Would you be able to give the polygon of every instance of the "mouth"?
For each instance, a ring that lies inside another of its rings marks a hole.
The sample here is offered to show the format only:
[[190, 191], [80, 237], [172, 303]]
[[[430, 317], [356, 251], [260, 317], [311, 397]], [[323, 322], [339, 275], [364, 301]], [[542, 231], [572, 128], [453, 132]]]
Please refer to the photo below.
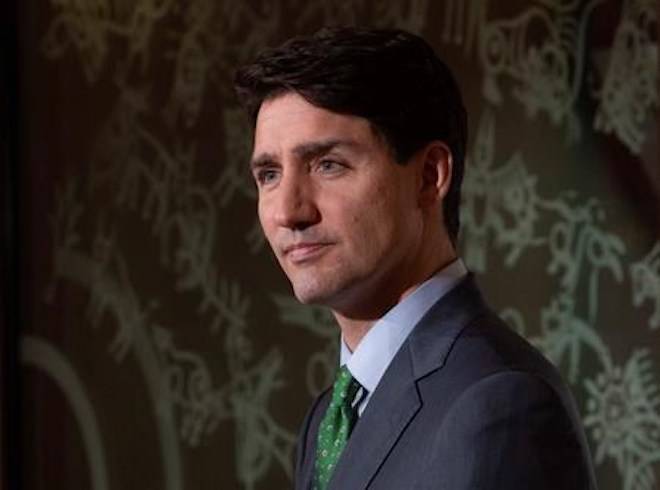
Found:
[[302, 242], [297, 244], [286, 247], [283, 252], [285, 257], [291, 262], [295, 264], [300, 264], [314, 260], [324, 253], [331, 244], [324, 242]]

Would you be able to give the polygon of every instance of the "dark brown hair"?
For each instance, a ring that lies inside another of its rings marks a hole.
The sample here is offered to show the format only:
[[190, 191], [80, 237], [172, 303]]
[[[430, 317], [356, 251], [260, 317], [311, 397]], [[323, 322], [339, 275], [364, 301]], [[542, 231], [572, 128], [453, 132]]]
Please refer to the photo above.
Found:
[[467, 118], [460, 91], [449, 69], [436, 55], [430, 45], [418, 36], [399, 29], [324, 28], [311, 36], [293, 38], [279, 47], [263, 51], [254, 62], [239, 69], [235, 77], [235, 87], [240, 101], [248, 112], [254, 124], [262, 102], [288, 92], [298, 93], [313, 105], [338, 113], [364, 117], [381, 134], [392, 149], [398, 163], [405, 164], [414, 153], [433, 140], [445, 141], [452, 153], [453, 172], [449, 190], [443, 202], [444, 221], [451, 239], [455, 244], [460, 224], [459, 217], [460, 189], [462, 180], [467, 133]]

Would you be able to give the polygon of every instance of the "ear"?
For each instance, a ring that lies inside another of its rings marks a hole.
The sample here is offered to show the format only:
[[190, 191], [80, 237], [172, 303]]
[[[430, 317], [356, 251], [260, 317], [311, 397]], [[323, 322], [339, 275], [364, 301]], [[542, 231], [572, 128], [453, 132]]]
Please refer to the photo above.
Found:
[[452, 176], [452, 154], [447, 144], [439, 140], [435, 140], [426, 145], [422, 150], [420, 156], [422, 161], [420, 197], [420, 205], [425, 206], [436, 206], [445, 196], [448, 192]]

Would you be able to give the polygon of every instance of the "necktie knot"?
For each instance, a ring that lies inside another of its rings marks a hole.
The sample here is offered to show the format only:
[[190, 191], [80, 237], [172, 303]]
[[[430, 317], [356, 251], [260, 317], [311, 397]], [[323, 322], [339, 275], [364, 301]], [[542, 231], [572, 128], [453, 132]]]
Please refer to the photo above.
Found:
[[333, 387], [333, 391], [331, 405], [342, 407], [350, 407], [360, 387], [359, 383], [351, 374], [347, 367], [344, 365], [339, 370]]

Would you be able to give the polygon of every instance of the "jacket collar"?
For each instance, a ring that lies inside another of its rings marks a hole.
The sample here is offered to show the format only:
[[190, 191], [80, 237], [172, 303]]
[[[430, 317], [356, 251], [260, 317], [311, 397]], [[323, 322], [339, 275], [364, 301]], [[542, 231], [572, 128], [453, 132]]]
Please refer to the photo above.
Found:
[[418, 380], [433, 371], [442, 368], [454, 343], [465, 326], [473, 319], [486, 311], [486, 307], [471, 274], [434, 305], [420, 321], [395, 357], [385, 373], [367, 408], [359, 420], [342, 454], [329, 485], [329, 490], [365, 489], [403, 432], [422, 406], [422, 402], [417, 385]]
[[464, 280], [433, 306], [421, 320], [412, 332], [407, 343], [410, 357], [413, 367], [413, 375], [415, 380], [422, 378], [431, 372], [442, 367], [453, 344], [465, 326], [478, 316], [484, 314], [488, 309], [475, 282], [473, 274], [469, 273]]

